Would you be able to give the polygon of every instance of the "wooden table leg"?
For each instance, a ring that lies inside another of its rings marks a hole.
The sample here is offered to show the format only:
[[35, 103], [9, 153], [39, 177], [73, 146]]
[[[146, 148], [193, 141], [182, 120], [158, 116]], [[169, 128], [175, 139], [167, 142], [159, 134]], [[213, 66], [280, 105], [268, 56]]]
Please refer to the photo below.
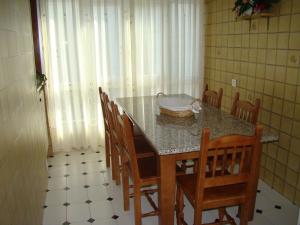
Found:
[[[254, 217], [255, 206], [256, 200], [257, 189], [259, 177], [259, 167], [258, 165], [256, 169], [255, 167], [255, 175], [253, 180], [252, 180], [250, 185], [252, 185], [251, 189], [252, 191], [251, 196], [251, 200], [249, 213], [248, 218], [249, 221], [252, 221]], [[256, 149], [259, 150], [259, 154], [258, 158], [260, 162], [262, 147], [262, 143], [260, 146], [260, 149]]]
[[165, 156], [160, 156], [160, 174], [161, 178], [160, 180], [159, 195], [159, 199], [160, 217], [159, 224], [162, 225], [174, 225], [174, 215], [175, 201], [176, 179], [176, 161], [174, 155], [163, 155]]

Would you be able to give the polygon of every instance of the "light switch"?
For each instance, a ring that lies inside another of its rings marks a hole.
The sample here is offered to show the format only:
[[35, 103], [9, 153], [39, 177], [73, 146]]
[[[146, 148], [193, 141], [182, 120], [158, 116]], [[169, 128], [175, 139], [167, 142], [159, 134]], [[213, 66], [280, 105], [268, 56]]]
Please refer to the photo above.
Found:
[[235, 87], [237, 86], [237, 80], [236, 79], [232, 79], [232, 86]]

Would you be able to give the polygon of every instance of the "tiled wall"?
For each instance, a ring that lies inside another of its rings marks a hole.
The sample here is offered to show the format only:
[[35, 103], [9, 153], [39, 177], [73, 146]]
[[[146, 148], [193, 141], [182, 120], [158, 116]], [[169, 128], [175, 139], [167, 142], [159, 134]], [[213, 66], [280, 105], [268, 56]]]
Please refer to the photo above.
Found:
[[[205, 70], [205, 80], [209, 85], [211, 89], [217, 89], [221, 87], [224, 89], [224, 97], [222, 107], [226, 112], [230, 110], [235, 92], [239, 90], [242, 99], [247, 99], [252, 101], [256, 98], [260, 98], [262, 102], [259, 118], [259, 122], [277, 132], [280, 136], [280, 142], [264, 146], [260, 174], [262, 179], [288, 199], [300, 206], [300, 78], [300, 0], [283, 0], [274, 8], [275, 16], [269, 18], [261, 18], [249, 20], [236, 20], [233, 12], [234, 0], [206, 0], [206, 37]], [[237, 89], [231, 86], [231, 79], [237, 79]]]
[[47, 176], [45, 163], [47, 146], [47, 141], [45, 123], [43, 113], [43, 103], [39, 101], [39, 95], [36, 90], [35, 83], [35, 73], [32, 38], [31, 20], [30, 15], [29, 0], [0, 0], [0, 225], [40, 225], [42, 222], [42, 205], [44, 204], [45, 190], [47, 187]]

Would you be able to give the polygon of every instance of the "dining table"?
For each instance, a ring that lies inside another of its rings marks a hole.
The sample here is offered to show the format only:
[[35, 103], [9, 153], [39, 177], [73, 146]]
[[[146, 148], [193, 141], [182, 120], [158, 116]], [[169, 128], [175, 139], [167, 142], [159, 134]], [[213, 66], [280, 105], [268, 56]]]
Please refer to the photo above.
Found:
[[[160, 210], [159, 221], [160, 225], [174, 225], [174, 219], [175, 200], [176, 184], [176, 163], [181, 160], [188, 160], [198, 158], [201, 150], [200, 142], [202, 130], [205, 126], [211, 130], [211, 139], [227, 135], [254, 135], [255, 129], [255, 125], [239, 119], [226, 112], [208, 105], [204, 103], [200, 102], [200, 109], [198, 113], [194, 113], [192, 116], [184, 118], [174, 117], [161, 113], [158, 102], [159, 96], [141, 96], [139, 97], [129, 97], [117, 98], [116, 102], [142, 132], [145, 137], [157, 152], [159, 158], [158, 165], [160, 175], [160, 179], [158, 191], [158, 205]], [[265, 127], [262, 134], [261, 143], [277, 142], [279, 138], [278, 135]], [[255, 168], [255, 177], [256, 181], [253, 188], [251, 207], [251, 215], [249, 215], [249, 220], [253, 220], [253, 215], [255, 204], [256, 191], [259, 177], [259, 168]], [[167, 97], [181, 98], [189, 100], [193, 102], [194, 98], [186, 94], [172, 94]]]

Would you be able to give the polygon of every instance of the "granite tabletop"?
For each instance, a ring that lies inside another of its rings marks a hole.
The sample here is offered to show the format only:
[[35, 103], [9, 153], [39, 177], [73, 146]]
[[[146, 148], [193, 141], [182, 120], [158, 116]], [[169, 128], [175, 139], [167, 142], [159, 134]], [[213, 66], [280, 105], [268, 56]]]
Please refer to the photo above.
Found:
[[[185, 118], [177, 118], [161, 114], [158, 105], [156, 96], [145, 96], [141, 97], [135, 97], [117, 98], [116, 101], [121, 108], [127, 113], [141, 130], [157, 151], [159, 155], [173, 154], [200, 150], [200, 140], [203, 127], [209, 127], [211, 131], [211, 139], [222, 136], [231, 134], [250, 135], [254, 135], [255, 126], [247, 122], [238, 119], [227, 113], [210, 106], [203, 103], [200, 103], [202, 109], [191, 117]], [[278, 135], [264, 129], [261, 141], [264, 143], [278, 141]], [[171, 95], [175, 97], [187, 98], [193, 100], [193, 97], [183, 94]]]

